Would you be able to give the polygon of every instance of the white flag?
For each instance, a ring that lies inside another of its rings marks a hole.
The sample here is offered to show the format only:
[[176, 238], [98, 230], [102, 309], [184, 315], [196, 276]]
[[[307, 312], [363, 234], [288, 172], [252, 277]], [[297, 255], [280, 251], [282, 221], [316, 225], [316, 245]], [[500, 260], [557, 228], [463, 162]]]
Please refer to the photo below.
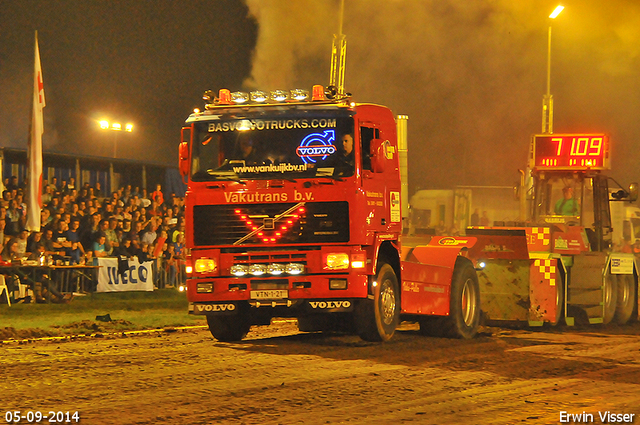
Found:
[[31, 124], [28, 151], [28, 191], [27, 208], [28, 212], [27, 216], [26, 229], [30, 231], [40, 230], [40, 216], [42, 205], [42, 136], [44, 131], [43, 112], [45, 105], [42, 71], [41, 67], [37, 35], [36, 30], [35, 49], [35, 61], [34, 84]]

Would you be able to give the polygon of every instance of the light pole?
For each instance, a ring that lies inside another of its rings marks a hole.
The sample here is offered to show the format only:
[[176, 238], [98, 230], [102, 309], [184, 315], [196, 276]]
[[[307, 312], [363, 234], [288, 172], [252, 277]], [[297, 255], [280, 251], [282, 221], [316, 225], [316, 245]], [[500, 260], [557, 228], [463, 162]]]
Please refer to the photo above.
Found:
[[114, 144], [113, 157], [116, 158], [117, 156], [117, 138], [119, 132], [124, 131], [131, 133], [133, 130], [133, 124], [127, 123], [123, 129], [121, 124], [117, 122], [110, 122], [104, 118], [103, 120], [99, 121], [100, 128], [103, 130], [109, 130], [114, 131]]
[[[550, 92], [551, 64], [551, 22], [550, 20], [548, 31], [548, 40], [547, 75], [547, 88], [546, 95], [543, 96], [542, 115], [542, 133], [551, 134], [553, 133], [553, 98]], [[563, 6], [557, 6], [548, 18], [554, 19], [561, 13], [564, 8]]]

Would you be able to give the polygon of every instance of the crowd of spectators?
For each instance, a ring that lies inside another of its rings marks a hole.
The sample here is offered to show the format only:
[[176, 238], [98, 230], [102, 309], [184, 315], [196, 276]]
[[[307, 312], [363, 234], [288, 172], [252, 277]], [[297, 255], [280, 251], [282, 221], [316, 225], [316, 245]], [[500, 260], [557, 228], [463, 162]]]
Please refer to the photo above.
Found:
[[172, 193], [165, 196], [160, 185], [149, 195], [145, 189], [132, 188], [129, 184], [111, 193], [104, 193], [99, 183], [92, 186], [87, 183], [77, 188], [73, 177], [58, 184], [56, 177], [43, 182], [42, 204], [40, 228], [34, 231], [26, 231], [27, 209], [25, 188], [19, 185], [16, 177], [4, 181], [5, 186], [0, 203], [0, 240], [3, 246], [1, 259], [6, 262], [24, 259], [36, 259], [66, 264], [92, 264], [95, 258], [102, 257], [137, 258], [139, 262], [156, 261], [158, 268], [167, 278], [167, 285], [175, 285], [185, 258], [185, 238], [184, 199], [176, 196]]

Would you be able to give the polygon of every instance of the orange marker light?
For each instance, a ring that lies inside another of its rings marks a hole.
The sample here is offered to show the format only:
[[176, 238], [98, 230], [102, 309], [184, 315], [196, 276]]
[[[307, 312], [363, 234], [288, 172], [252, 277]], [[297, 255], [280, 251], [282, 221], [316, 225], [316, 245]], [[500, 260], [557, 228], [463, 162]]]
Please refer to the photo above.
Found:
[[220, 89], [219, 92], [219, 99], [218, 103], [224, 105], [230, 105], [232, 104], [230, 91], [227, 89]]
[[326, 100], [325, 98], [324, 91], [324, 87], [321, 85], [315, 85], [313, 86], [312, 97], [312, 101], [322, 101]]

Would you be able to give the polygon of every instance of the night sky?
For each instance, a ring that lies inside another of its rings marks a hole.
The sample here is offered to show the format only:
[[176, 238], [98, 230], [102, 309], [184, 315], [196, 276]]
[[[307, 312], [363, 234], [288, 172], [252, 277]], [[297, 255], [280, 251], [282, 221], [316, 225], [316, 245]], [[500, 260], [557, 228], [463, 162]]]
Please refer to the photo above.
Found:
[[[328, 82], [331, 38], [338, 29], [338, 0], [156, 1], [70, 1], [4, 0], [0, 9], [0, 145], [26, 148], [33, 67], [34, 30], [38, 29], [46, 97], [44, 146], [46, 151], [80, 152], [87, 155], [110, 156], [113, 151], [113, 135], [98, 131], [96, 120], [104, 116], [134, 122], [134, 134], [122, 134], [118, 140], [118, 156], [175, 165], [181, 124], [194, 107], [202, 107], [201, 93], [206, 89], [305, 88]], [[343, 31], [348, 39], [346, 87], [355, 101], [385, 104], [397, 114], [409, 114], [410, 193], [419, 188], [451, 188], [455, 185], [512, 185], [518, 181], [518, 168], [524, 168], [531, 134], [541, 132], [541, 104], [546, 85], [548, 15], [558, 3], [545, 0], [346, 0]], [[611, 134], [613, 175], [622, 184], [640, 180], [640, 96], [640, 2], [628, 0], [567, 0], [562, 3], [566, 8], [553, 23], [551, 92], [555, 102], [554, 132], [600, 132]]]

